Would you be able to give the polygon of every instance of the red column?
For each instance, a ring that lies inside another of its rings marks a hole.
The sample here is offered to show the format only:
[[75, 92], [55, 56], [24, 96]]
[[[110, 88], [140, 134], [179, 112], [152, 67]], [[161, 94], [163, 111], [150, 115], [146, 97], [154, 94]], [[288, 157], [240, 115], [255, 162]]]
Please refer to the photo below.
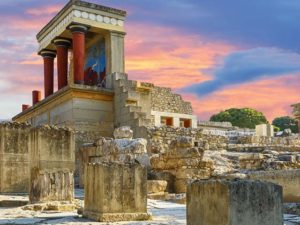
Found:
[[45, 98], [53, 94], [54, 78], [54, 59], [56, 55], [57, 54], [53, 51], [47, 50], [42, 50], [40, 54], [41, 54], [44, 60], [44, 92]]
[[34, 105], [39, 102], [41, 101], [41, 92], [37, 90], [33, 90], [35, 91], [32, 91], [32, 105]]
[[31, 105], [23, 104], [22, 105], [22, 111], [23, 111], [27, 110], [30, 106]]
[[72, 31], [73, 43], [73, 60], [74, 66], [73, 64], [74, 78], [74, 83], [79, 84], [84, 84], [84, 69], [85, 49], [85, 34], [88, 29], [86, 26], [80, 25], [72, 25], [68, 28]]
[[57, 56], [57, 66], [58, 86], [58, 90], [59, 90], [64, 87], [67, 86], [68, 82], [68, 48], [70, 47], [71, 41], [66, 39], [60, 38], [58, 38], [54, 40], [55, 46], [56, 44]]

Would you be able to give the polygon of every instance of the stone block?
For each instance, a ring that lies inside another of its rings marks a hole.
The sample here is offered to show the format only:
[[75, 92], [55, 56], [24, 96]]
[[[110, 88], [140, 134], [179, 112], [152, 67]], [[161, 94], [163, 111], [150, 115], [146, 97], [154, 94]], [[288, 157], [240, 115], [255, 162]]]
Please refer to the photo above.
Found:
[[94, 164], [90, 163], [86, 165], [85, 180], [85, 200], [83, 216], [90, 219], [101, 222], [109, 222], [137, 220], [146, 220], [150, 218], [150, 216], [147, 212], [147, 172], [145, 167], [137, 163], [126, 164], [120, 163], [106, 163], [104, 162], [100, 164]]
[[283, 225], [282, 202], [282, 187], [271, 183], [255, 181], [241, 180], [235, 180], [231, 181], [227, 180], [199, 180], [188, 185], [187, 198], [187, 225]]
[[30, 140], [30, 125], [21, 123], [12, 123], [8, 122], [6, 123], [0, 123], [0, 193], [13, 193], [28, 192], [29, 180], [29, 162]]
[[74, 133], [70, 130], [47, 126], [43, 126], [31, 129], [31, 135], [30, 166], [30, 172], [29, 195], [30, 203], [53, 201], [73, 201], [74, 191], [73, 175], [75, 168], [75, 138]]
[[147, 192], [148, 194], [155, 193], [164, 193], [166, 191], [167, 185], [167, 181], [163, 180], [148, 180], [147, 183]]
[[249, 179], [254, 180], [258, 180], [267, 182], [271, 182], [282, 186], [283, 190], [283, 201], [286, 202], [300, 202], [300, 171], [299, 169], [297, 170], [280, 170], [266, 171], [262, 171], [252, 172], [247, 175]]
[[133, 135], [133, 131], [131, 130], [129, 126], [122, 126], [124, 127], [120, 127], [115, 129], [113, 134], [115, 139], [132, 139]]

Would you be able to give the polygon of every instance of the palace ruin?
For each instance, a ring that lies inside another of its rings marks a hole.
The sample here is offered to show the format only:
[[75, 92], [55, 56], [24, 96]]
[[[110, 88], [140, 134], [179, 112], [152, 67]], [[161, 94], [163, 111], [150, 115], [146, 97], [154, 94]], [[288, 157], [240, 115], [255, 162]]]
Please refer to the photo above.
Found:
[[[191, 225], [214, 225], [222, 220], [231, 225], [248, 224], [253, 216], [257, 218], [251, 225], [274, 224], [282, 224], [283, 218], [282, 203], [300, 203], [300, 139], [298, 134], [281, 137], [272, 137], [272, 132], [236, 128], [229, 123], [200, 122], [193, 113], [192, 105], [169, 88], [159, 87], [149, 83], [131, 80], [125, 72], [124, 42], [126, 11], [77, 0], [70, 0], [66, 5], [37, 35], [39, 46], [38, 53], [44, 60], [44, 100], [39, 90], [32, 90], [32, 107], [27, 104], [22, 105], [22, 111], [9, 122], [0, 124], [0, 194], [27, 192], [29, 196], [29, 205], [23, 207], [24, 210], [50, 210], [71, 211], [77, 208], [80, 215], [92, 220], [112, 222], [130, 220], [147, 220], [152, 218], [147, 209], [147, 201], [158, 200], [187, 204], [187, 223]], [[74, 194], [74, 187], [85, 189], [85, 195], [79, 206]], [[58, 90], [54, 92], [54, 70], [55, 57], [57, 65], [57, 76]], [[245, 204], [244, 210], [238, 210], [237, 204]], [[215, 211], [225, 216], [219, 219]]]

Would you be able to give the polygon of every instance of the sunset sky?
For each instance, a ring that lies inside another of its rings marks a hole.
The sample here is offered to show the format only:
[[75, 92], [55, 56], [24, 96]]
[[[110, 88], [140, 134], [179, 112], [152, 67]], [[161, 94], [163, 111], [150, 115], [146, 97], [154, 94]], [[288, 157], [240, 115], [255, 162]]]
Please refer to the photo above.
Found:
[[[153, 83], [160, 86], [171, 87], [174, 91], [183, 95], [184, 99], [192, 102], [195, 114], [202, 120], [207, 120], [213, 114], [225, 109], [233, 107], [251, 107], [263, 112], [270, 121], [277, 116], [291, 115], [291, 104], [300, 102], [300, 36], [300, 0], [185, 0], [89, 0], [92, 2], [125, 10], [129, 13], [126, 22], [126, 71], [131, 79], [136, 79]], [[21, 111], [21, 104], [27, 103], [31, 105], [31, 93], [33, 89], [43, 90], [43, 77], [42, 58], [36, 54], [37, 47], [36, 34], [67, 2], [66, 0], [53, 0], [49, 1], [33, 0], [0, 0], [0, 9], [0, 119], [9, 119]]]

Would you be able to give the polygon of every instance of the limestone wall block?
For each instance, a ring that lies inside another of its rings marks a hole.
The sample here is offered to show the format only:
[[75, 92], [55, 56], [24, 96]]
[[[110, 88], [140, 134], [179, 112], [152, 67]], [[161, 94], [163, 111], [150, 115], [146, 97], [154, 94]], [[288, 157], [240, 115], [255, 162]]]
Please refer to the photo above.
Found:
[[227, 181], [229, 180], [198, 180], [200, 181], [195, 181], [188, 185], [187, 196], [187, 225], [250, 225], [283, 225], [282, 202], [282, 190], [281, 186], [270, 183], [264, 182], [241, 180]]
[[109, 163], [93, 164], [91, 163], [86, 166], [85, 177], [85, 200], [83, 216], [97, 221], [110, 222], [132, 220], [146, 220], [150, 217], [147, 213], [147, 172], [145, 167], [136, 163], [129, 164], [115, 163]]

